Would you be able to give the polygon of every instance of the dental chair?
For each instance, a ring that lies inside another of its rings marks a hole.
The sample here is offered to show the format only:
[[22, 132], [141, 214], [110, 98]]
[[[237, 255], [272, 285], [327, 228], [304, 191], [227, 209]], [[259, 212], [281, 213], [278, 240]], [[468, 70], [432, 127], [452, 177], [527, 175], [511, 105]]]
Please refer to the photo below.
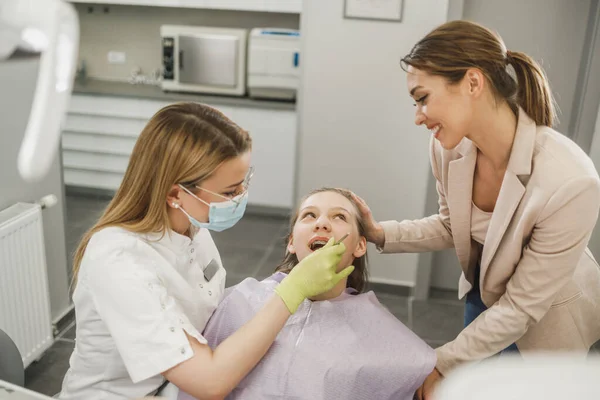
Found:
[[25, 378], [24, 366], [20, 352], [11, 338], [4, 331], [0, 329], [0, 380], [19, 386], [23, 387]]

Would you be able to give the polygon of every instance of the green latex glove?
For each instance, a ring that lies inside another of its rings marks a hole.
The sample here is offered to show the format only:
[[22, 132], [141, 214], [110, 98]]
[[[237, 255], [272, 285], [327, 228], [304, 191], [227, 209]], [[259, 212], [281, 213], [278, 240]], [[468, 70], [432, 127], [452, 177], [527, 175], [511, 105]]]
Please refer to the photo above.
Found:
[[306, 257], [296, 266], [292, 270], [286, 278], [275, 288], [275, 292], [280, 296], [286, 305], [289, 311], [293, 314], [305, 299], [311, 297], [321, 294], [330, 290], [334, 287], [343, 279], [350, 275], [354, 271], [354, 266], [349, 266], [340, 272], [336, 272], [337, 268], [342, 256], [346, 249], [343, 243], [334, 245], [334, 238], [331, 238], [325, 246]]

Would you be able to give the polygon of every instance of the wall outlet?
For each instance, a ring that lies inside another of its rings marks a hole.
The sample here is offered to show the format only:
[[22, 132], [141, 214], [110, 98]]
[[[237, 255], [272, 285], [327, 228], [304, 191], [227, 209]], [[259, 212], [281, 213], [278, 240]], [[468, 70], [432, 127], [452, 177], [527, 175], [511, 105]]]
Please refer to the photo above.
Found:
[[109, 51], [107, 56], [109, 65], [110, 64], [124, 64], [126, 61], [126, 54], [125, 52], [115, 51]]

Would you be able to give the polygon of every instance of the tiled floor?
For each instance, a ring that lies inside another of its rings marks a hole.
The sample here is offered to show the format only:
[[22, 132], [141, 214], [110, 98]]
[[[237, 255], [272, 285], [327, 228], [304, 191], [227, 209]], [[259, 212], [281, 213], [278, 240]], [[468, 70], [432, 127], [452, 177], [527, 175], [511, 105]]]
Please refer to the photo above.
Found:
[[[284, 250], [284, 239], [288, 229], [288, 222], [286, 218], [260, 216], [248, 214], [234, 228], [213, 235], [227, 271], [227, 286], [234, 285], [246, 277], [253, 276], [259, 279], [271, 274], [282, 257]], [[412, 329], [434, 348], [453, 339], [462, 327], [463, 304], [456, 300], [447, 300], [448, 296], [426, 301], [414, 301], [413, 308]], [[49, 395], [53, 395], [59, 392], [64, 374], [68, 368], [68, 361], [74, 346], [75, 330], [73, 325], [59, 335], [57, 342], [38, 362], [31, 365], [26, 372], [26, 386], [31, 389]], [[73, 252], [80, 238], [99, 216], [108, 203], [107, 198], [69, 195], [67, 199], [67, 244], [69, 253]], [[400, 320], [410, 326], [408, 298], [387, 292], [377, 293], [379, 300]]]

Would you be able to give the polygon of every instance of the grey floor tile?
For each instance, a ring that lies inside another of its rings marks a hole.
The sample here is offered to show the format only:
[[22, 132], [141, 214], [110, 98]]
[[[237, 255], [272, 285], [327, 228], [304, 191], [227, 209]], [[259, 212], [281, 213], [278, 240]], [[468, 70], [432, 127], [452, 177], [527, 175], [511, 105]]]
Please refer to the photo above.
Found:
[[97, 221], [108, 204], [110, 199], [103, 197], [76, 195], [67, 195], [65, 200], [66, 202], [66, 224], [65, 229], [67, 253], [67, 257], [69, 265], [69, 279], [71, 278], [72, 270], [72, 261], [74, 253], [82, 237]]
[[56, 393], [60, 392], [63, 378], [69, 366], [69, 359], [72, 353], [74, 347], [74, 343], [66, 340], [57, 340], [51, 348], [47, 350], [40, 360], [31, 364], [25, 371], [25, 387], [36, 392], [51, 396], [55, 395]]
[[67, 224], [74, 227], [91, 227], [99, 218], [110, 201], [110, 199], [102, 197], [83, 196], [77, 195], [70, 195], [66, 197]]
[[273, 246], [270, 250], [265, 259], [259, 271], [254, 275], [258, 279], [263, 279], [272, 275], [279, 264], [280, 264], [284, 257], [284, 249], [280, 246]]
[[74, 340], [76, 336], [76, 328], [75, 324], [73, 324], [66, 330], [67, 331], [58, 336], [60, 336], [62, 338], [70, 340]]
[[236, 246], [230, 243], [228, 243], [219, 247], [219, 251], [224, 267], [228, 274], [233, 274], [247, 277], [250, 276], [254, 276], [261, 267], [265, 253], [265, 249]]
[[458, 299], [458, 292], [455, 290], [450, 290], [434, 288], [431, 288], [429, 295], [430, 299], [444, 301], [457, 304], [464, 304], [464, 301]]
[[238, 284], [248, 277], [247, 275], [239, 275], [235, 273], [233, 273], [227, 272], [226, 278], [226, 282], [225, 286], [226, 288], [237, 285]]
[[287, 219], [279, 217], [268, 217], [256, 215], [245, 215], [235, 226], [222, 232], [216, 232], [212, 233], [215, 242], [219, 248], [228, 243], [233, 243], [242, 247], [249, 247], [266, 249], [272, 243], [279, 238], [282, 226], [287, 223]]
[[407, 297], [400, 296], [396, 296], [391, 294], [383, 293], [375, 293], [380, 303], [388, 309], [394, 316], [407, 325], [409, 324], [409, 316], [408, 301]]
[[424, 339], [432, 341], [450, 341], [454, 339], [463, 328], [463, 320], [464, 306], [461, 304], [450, 304], [446, 302], [439, 302], [428, 300], [430, 301], [414, 301], [413, 306], [413, 331], [419, 336]]

